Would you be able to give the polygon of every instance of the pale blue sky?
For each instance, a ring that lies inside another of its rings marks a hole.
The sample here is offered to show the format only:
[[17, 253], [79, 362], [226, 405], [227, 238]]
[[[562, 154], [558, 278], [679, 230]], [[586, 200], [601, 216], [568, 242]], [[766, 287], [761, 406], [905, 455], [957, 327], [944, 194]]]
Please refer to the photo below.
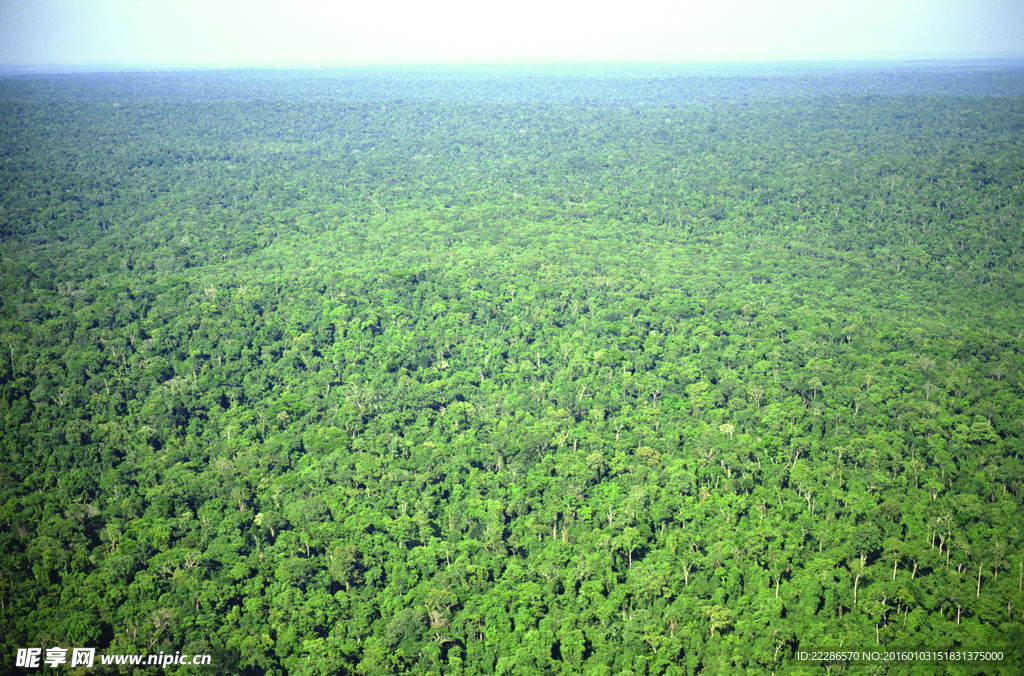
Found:
[[643, 0], [619, 1], [521, 0], [486, 3], [470, 0], [137, 0], [0, 0], [0, 67], [95, 67], [332, 65], [398, 63], [479, 63], [537, 61], [661, 61], [853, 58], [919, 58], [1024, 56], [1024, 0]]

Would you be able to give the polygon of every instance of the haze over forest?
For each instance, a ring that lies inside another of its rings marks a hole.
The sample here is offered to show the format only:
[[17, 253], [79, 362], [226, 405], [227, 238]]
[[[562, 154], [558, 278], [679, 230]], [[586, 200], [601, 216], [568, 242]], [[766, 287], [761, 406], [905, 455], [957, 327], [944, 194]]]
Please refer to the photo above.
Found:
[[695, 0], [634, 0], [629, 4], [567, 0], [518, 0], [513, 4], [442, 0], [429, 3], [407, 0], [356, 3], [327, 0], [216, 0], [75, 0], [4, 0], [0, 9], [0, 71], [108, 71], [212, 68], [329, 67], [363, 65], [756, 62], [833, 60], [851, 61], [1024, 58], [1024, 5], [1016, 0], [778, 0], [721, 0], [711, 3]]

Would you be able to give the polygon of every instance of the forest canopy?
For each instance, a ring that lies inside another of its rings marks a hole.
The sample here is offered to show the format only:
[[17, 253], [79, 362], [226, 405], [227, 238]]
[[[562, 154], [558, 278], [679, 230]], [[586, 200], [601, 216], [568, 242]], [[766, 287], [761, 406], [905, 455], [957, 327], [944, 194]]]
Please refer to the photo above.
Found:
[[1003, 651], [1004, 662], [907, 663], [877, 673], [1018, 674], [1024, 638], [1022, 527], [1024, 424], [1024, 70], [1011, 64], [626, 66], [35, 75], [0, 79], [0, 651], [10, 661], [19, 648], [96, 647], [100, 653], [206, 653], [219, 672], [247, 674], [770, 674], [795, 665], [799, 652], [841, 648]]

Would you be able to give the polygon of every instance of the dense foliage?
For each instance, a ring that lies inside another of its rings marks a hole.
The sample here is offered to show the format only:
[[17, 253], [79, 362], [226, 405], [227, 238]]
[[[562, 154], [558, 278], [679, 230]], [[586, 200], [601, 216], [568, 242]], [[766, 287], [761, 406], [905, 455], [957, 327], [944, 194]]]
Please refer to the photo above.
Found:
[[[254, 674], [619, 674], [776, 673], [800, 650], [851, 647], [1012, 649], [1023, 644], [1024, 367], [1024, 72], [1008, 68], [785, 70], [763, 72], [666, 69], [375, 71], [38, 76], [0, 80], [0, 597], [0, 653], [9, 669], [16, 647], [97, 646], [103, 652], [212, 652], [218, 671]], [[1001, 665], [900, 665], [872, 673], [1018, 673], [1020, 656]]]

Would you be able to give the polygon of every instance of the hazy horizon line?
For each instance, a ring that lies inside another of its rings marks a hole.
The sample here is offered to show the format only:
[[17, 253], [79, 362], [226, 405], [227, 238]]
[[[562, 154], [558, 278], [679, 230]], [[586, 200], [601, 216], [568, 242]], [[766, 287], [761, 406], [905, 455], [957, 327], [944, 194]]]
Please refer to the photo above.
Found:
[[643, 58], [635, 57], [530, 57], [399, 60], [326, 61], [301, 59], [258, 63], [147, 62], [143, 63], [102, 62], [23, 64], [0, 64], [0, 75], [9, 75], [180, 71], [251, 70], [323, 70], [349, 68], [399, 67], [466, 67], [515, 66], [656, 65], [689, 65], [822, 64], [895, 63], [988, 62], [1020, 62], [1024, 66], [1024, 52], [1014, 53], [987, 52], [969, 53], [924, 53], [879, 52], [875, 53], [829, 54], [812, 55], [792, 54], [729, 56]]

